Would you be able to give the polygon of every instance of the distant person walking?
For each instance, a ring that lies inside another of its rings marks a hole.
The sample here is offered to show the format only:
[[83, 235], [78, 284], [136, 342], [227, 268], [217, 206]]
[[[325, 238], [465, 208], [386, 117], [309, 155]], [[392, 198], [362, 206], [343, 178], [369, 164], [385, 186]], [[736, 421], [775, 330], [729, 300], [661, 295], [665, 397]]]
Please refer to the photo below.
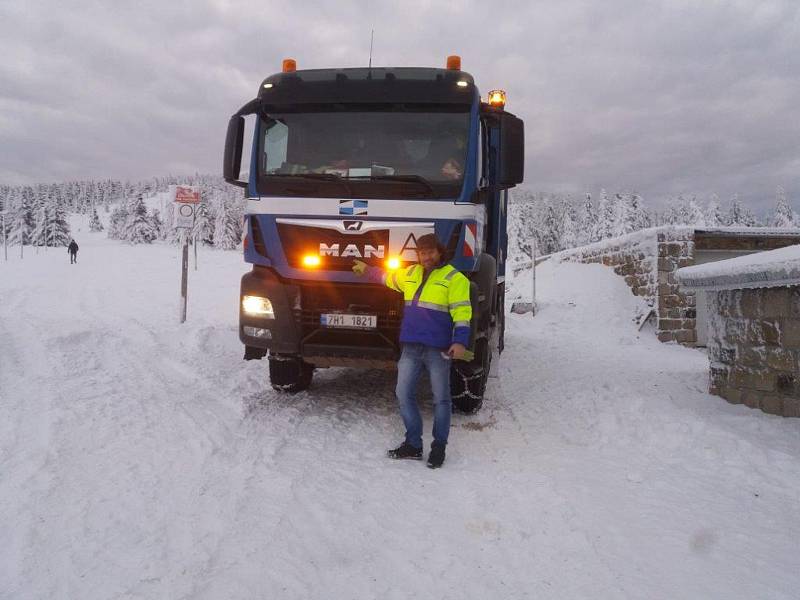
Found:
[[79, 248], [77, 244], [73, 238], [71, 241], [67, 249], [70, 257], [70, 264], [74, 264], [77, 263], [77, 253]]

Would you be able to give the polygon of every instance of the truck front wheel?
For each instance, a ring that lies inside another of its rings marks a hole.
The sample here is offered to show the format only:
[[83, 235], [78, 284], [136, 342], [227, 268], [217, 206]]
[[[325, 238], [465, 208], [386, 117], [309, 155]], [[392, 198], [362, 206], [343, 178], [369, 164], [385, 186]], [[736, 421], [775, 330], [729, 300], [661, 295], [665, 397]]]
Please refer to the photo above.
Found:
[[303, 361], [301, 357], [292, 355], [277, 355], [270, 353], [268, 358], [270, 382], [274, 390], [290, 393], [294, 393], [302, 391], [308, 388], [312, 380], [314, 367], [310, 364]]

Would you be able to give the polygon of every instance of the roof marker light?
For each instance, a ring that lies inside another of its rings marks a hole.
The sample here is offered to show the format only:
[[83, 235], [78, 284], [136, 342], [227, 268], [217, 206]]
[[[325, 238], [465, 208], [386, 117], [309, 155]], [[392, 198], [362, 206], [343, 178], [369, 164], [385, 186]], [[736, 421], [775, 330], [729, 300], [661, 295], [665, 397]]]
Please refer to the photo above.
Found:
[[263, 83], [263, 88], [268, 89], [269, 89], [273, 87], [273, 83], [265, 83], [264, 85]]
[[285, 58], [287, 59], [283, 59], [282, 66], [282, 72], [285, 73], [295, 72], [297, 69], [297, 64], [295, 59], [289, 58]]
[[447, 57], [446, 64], [446, 68], [449, 70], [461, 70], [461, 57], [457, 55], [451, 55]]
[[488, 104], [493, 107], [503, 109], [506, 103], [506, 92], [502, 90], [491, 90], [488, 95]]
[[468, 82], [463, 80], [457, 82], [457, 86], [462, 87], [466, 87], [468, 86]]

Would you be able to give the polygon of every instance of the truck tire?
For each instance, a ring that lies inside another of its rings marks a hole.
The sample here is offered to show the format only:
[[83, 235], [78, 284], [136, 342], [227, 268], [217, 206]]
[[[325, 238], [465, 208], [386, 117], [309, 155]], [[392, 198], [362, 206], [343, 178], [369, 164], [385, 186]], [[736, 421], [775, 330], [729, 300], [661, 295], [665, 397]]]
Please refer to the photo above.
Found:
[[290, 393], [296, 393], [304, 390], [309, 387], [312, 380], [314, 367], [310, 364], [303, 361], [301, 357], [289, 355], [275, 355], [271, 353], [268, 358], [270, 382], [273, 389], [283, 392]]
[[476, 352], [475, 359], [469, 362], [461, 361], [452, 361], [450, 382], [452, 403], [455, 410], [467, 414], [473, 414], [481, 408], [491, 363], [491, 352], [486, 339], [479, 339], [476, 345]]
[[472, 280], [477, 284], [479, 295], [484, 299], [473, 304], [473, 308], [477, 313], [477, 326], [479, 332], [487, 332], [496, 300], [496, 292], [497, 288], [496, 277], [497, 268], [495, 259], [487, 253], [483, 253], [479, 258], [478, 269]]

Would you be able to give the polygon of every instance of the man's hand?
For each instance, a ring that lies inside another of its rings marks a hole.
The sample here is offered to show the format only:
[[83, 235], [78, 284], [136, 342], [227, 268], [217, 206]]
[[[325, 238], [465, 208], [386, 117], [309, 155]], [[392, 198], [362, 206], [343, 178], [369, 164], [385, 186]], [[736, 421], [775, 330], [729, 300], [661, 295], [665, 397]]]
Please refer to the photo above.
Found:
[[465, 346], [459, 343], [453, 343], [450, 347], [447, 353], [450, 356], [454, 359], [459, 360], [463, 358], [466, 354], [466, 350]]
[[365, 262], [358, 260], [353, 261], [352, 271], [358, 276], [364, 276], [367, 266]]

